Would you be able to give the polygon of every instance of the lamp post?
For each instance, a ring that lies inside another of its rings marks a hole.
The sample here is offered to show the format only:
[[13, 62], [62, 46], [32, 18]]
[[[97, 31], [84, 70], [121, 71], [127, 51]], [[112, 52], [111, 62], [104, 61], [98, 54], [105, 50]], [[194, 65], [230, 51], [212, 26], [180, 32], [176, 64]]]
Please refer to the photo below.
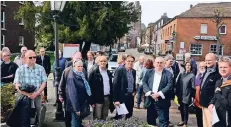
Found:
[[64, 8], [66, 1], [51, 1], [50, 3], [51, 7], [51, 11], [53, 12], [54, 25], [55, 37], [55, 61], [56, 65], [55, 70], [55, 78], [56, 94], [56, 107], [55, 120], [59, 121], [64, 119], [64, 113], [62, 109], [62, 104], [59, 100], [58, 93], [58, 88], [60, 80], [60, 74], [59, 59], [59, 55], [58, 38], [58, 25], [57, 21], [59, 17], [59, 12], [63, 12], [62, 11]]

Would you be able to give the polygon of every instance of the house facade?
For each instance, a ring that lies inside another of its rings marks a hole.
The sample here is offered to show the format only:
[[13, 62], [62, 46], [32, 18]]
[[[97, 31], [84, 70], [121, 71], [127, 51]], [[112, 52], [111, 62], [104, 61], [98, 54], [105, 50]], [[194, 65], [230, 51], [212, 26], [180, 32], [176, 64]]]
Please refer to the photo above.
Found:
[[1, 49], [5, 46], [10, 48], [11, 52], [20, 52], [20, 48], [23, 46], [29, 47], [27, 48], [30, 49], [34, 49], [35, 39], [33, 35], [29, 31], [24, 29], [24, 24], [23, 19], [19, 20], [15, 20], [14, 18], [15, 12], [17, 12], [20, 6], [22, 6], [26, 3], [23, 1], [1, 1]]
[[193, 7], [187, 11], [175, 17], [163, 26], [162, 37], [163, 35], [163, 42], [165, 42], [165, 48], [162, 48], [165, 53], [170, 50], [177, 54], [178, 53], [190, 52], [194, 59], [200, 61], [204, 60], [206, 54], [210, 52], [216, 53], [217, 42], [216, 29], [216, 23], [213, 22], [214, 18], [214, 10], [218, 8], [223, 8], [227, 13], [223, 15], [222, 24], [220, 28], [219, 27], [219, 32], [221, 40], [220, 39], [220, 44], [219, 55], [230, 56], [231, 52], [231, 10], [230, 5], [231, 7], [231, 2], [223, 2], [221, 3], [204, 3], [198, 4]]

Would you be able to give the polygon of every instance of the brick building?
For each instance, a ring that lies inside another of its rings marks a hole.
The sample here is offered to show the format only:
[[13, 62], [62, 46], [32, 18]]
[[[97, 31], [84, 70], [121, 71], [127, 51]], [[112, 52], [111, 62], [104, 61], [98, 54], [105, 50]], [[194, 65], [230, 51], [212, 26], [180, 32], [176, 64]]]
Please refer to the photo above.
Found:
[[11, 52], [20, 52], [20, 48], [24, 45], [28, 47], [28, 49], [34, 49], [35, 39], [33, 35], [28, 31], [24, 29], [24, 24], [23, 19], [19, 20], [15, 20], [14, 17], [15, 13], [18, 11], [19, 7], [24, 5], [24, 1], [1, 1], [1, 50], [2, 48], [2, 47], [6, 46], [10, 48]]
[[191, 5], [190, 9], [175, 17], [165, 24], [162, 29], [162, 46], [162, 51], [165, 52], [171, 50], [176, 53], [180, 53], [185, 50], [191, 53], [193, 58], [197, 60], [204, 60], [205, 55], [210, 52], [216, 53], [216, 41], [217, 43], [216, 34], [216, 25], [213, 21], [214, 13], [214, 9], [221, 8], [224, 13], [224, 17], [222, 21], [223, 25], [220, 28], [221, 42], [221, 46], [219, 51], [220, 55], [230, 56], [231, 52], [231, 2], [222, 2], [220, 3], [200, 3], [192, 7]]

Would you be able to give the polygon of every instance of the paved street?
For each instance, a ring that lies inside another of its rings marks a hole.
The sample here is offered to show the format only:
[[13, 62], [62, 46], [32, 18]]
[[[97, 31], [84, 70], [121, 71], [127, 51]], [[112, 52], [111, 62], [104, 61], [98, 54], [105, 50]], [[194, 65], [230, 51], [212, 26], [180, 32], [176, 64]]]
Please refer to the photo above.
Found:
[[[52, 84], [53, 77], [52, 74], [50, 74], [48, 80], [48, 100], [49, 102], [45, 105], [47, 105], [47, 109], [46, 116], [45, 120], [44, 127], [65, 127], [64, 122], [54, 122], [55, 114], [55, 107], [53, 107], [53, 105], [55, 102], [55, 89]], [[175, 126], [180, 120], [180, 115], [179, 110], [178, 110], [176, 105], [172, 102], [172, 105], [170, 111], [170, 120]], [[139, 118], [142, 120], [146, 121], [146, 110], [144, 109], [134, 109], [134, 116]], [[196, 118], [194, 114], [190, 114], [189, 118], [189, 122], [188, 123], [189, 127], [196, 127]], [[140, 55], [144, 55], [141, 53], [139, 53], [135, 50], [137, 49], [129, 49], [125, 52], [127, 54], [131, 54], [135, 56], [137, 59]], [[115, 115], [115, 111], [114, 113], [111, 114], [110, 112], [109, 117], [113, 117]], [[92, 115], [90, 115], [90, 116], [85, 119], [88, 120], [92, 119]], [[150, 56], [146, 55], [145, 54], [146, 58], [151, 58]]]

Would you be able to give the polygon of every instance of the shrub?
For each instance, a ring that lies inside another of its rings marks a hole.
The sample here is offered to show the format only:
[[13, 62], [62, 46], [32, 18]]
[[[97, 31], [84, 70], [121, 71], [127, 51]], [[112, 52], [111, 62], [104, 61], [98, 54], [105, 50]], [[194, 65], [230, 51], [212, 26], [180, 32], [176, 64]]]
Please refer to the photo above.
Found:
[[85, 126], [90, 127], [150, 127], [147, 123], [143, 121], [138, 118], [134, 117], [128, 119], [127, 120], [123, 119], [117, 120], [113, 120], [109, 119], [104, 121], [105, 120], [89, 120], [85, 125]]
[[15, 98], [14, 91], [15, 93], [15, 88], [13, 84], [7, 84], [2, 86], [1, 87], [1, 122], [5, 122], [7, 118], [8, 118], [14, 107], [15, 103]]

